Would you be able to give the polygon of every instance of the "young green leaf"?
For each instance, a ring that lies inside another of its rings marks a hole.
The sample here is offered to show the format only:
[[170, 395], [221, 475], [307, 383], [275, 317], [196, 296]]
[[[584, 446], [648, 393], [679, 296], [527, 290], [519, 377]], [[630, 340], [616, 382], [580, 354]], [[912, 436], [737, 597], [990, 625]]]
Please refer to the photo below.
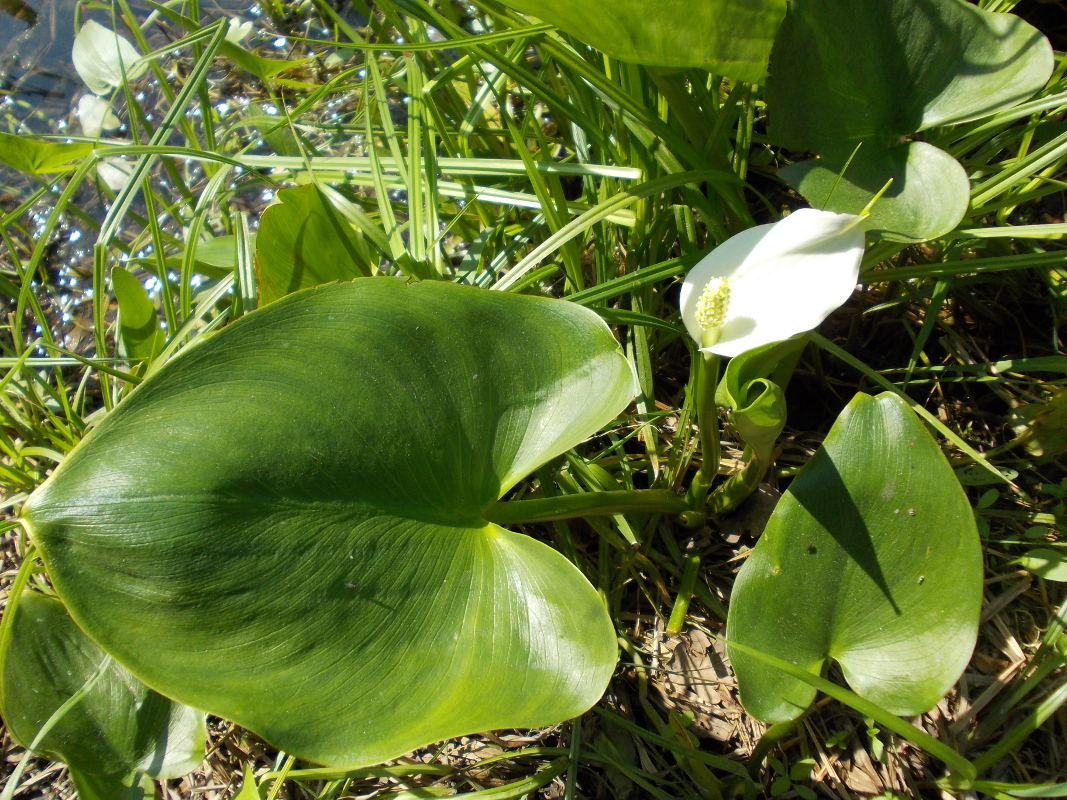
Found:
[[234, 800], [261, 800], [261, 798], [254, 774], [249, 763], [246, 762], [244, 768], [244, 774], [242, 786], [240, 791], [234, 798]]
[[[728, 619], [728, 640], [769, 653], [818, 675], [836, 658], [854, 692], [896, 714], [915, 715], [931, 708], [955, 682], [973, 651], [982, 597], [982, 563], [980, 545], [971, 508], [942, 452], [904, 401], [889, 393], [874, 397], [858, 394], [837, 420], [821, 448], [788, 488], [736, 582]], [[730, 653], [745, 708], [760, 719], [776, 723], [797, 717], [815, 697], [815, 689], [734, 648]]]
[[256, 243], [256, 270], [261, 304], [265, 305], [300, 289], [334, 281], [345, 280], [367, 275], [366, 268], [360, 264], [355, 232], [315, 184], [283, 189], [278, 192], [279, 204], [268, 207], [263, 214]]
[[20, 171], [32, 174], [41, 174], [61, 171], [72, 168], [71, 162], [79, 160], [93, 151], [93, 145], [85, 143], [64, 143], [40, 141], [27, 137], [0, 132], [0, 162]]
[[1067, 582], [1067, 560], [1064, 553], [1044, 548], [1037, 548], [1029, 551], [1015, 562], [1027, 570], [1047, 580], [1059, 582]]
[[615, 666], [617, 639], [602, 599], [567, 558], [542, 543], [487, 522], [487, 510], [524, 475], [582, 441], [616, 416], [633, 398], [634, 377], [610, 330], [594, 312], [571, 303], [428, 281], [410, 285], [401, 279], [379, 277], [305, 290], [252, 312], [167, 364], [147, 379], [95, 429], [26, 504], [23, 513], [56, 587], [80, 625], [134, 673], [177, 699], [249, 727], [286, 752], [323, 764], [351, 766], [377, 763], [433, 741], [481, 730], [553, 724], [584, 712], [599, 698]]
[[232, 20], [227, 36], [227, 40], [220, 45], [220, 52], [238, 66], [263, 80], [267, 80], [281, 73], [304, 64], [311, 59], [307, 58], [293, 60], [264, 58], [253, 53], [229, 39], [229, 32], [233, 32], [233, 25]]
[[112, 281], [119, 308], [119, 329], [128, 357], [150, 361], [161, 352], [166, 343], [166, 336], [160, 325], [160, 321], [155, 306], [141, 282], [124, 268], [116, 266], [112, 271]]
[[1009, 415], [1009, 421], [1020, 441], [1030, 454], [1039, 457], [1057, 455], [1067, 450], [1067, 389], [1060, 389], [1045, 403], [1032, 403], [1023, 405], [1011, 411]]
[[[110, 800], [142, 797], [146, 782], [136, 772], [164, 779], [182, 776], [196, 767], [204, 756], [205, 715], [175, 703], [149, 689], [113, 660], [84, 696], [60, 717], [35, 749], [43, 755], [66, 762], [78, 787], [86, 786], [83, 800], [98, 797]], [[14, 616], [3, 623], [10, 629], [0, 656], [0, 712], [13, 739], [28, 748], [54, 713], [95, 675], [108, 655], [77, 627], [60, 601], [26, 590], [8, 613]]]

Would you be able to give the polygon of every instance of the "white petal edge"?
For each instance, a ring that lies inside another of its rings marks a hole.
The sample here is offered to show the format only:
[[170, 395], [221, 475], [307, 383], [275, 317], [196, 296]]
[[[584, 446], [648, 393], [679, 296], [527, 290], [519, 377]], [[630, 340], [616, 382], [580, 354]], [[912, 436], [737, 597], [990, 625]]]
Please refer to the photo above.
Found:
[[251, 34], [253, 25], [252, 21], [245, 21], [241, 18], [237, 16], [232, 16], [229, 22], [225, 39], [235, 45], [240, 43]]
[[785, 218], [763, 237], [731, 281], [731, 306], [718, 343], [707, 349], [720, 355], [732, 357], [751, 349], [813, 329], [850, 297], [855, 288], [864, 248], [864, 230], [861, 217], [802, 208]]

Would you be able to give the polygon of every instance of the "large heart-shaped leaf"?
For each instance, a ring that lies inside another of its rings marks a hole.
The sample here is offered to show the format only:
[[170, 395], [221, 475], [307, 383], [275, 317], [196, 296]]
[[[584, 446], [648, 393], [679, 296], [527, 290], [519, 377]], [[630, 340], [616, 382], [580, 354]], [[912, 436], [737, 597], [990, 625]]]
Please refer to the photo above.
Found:
[[[914, 715], [932, 708], [958, 678], [974, 649], [982, 597], [982, 554], [972, 511], [948, 462], [916, 416], [901, 399], [888, 393], [875, 398], [858, 394], [834, 424], [822, 447], [797, 476], [777, 506], [761, 538], [739, 573], [729, 610], [728, 639], [771, 654], [818, 674], [835, 658], [852, 689], [896, 715]], [[730, 652], [744, 706], [753, 715], [770, 723], [794, 719], [813, 701], [815, 689], [733, 648]]]
[[60, 600], [26, 590], [5, 614], [0, 661], [0, 712], [13, 739], [28, 748], [51, 716], [92, 679], [104, 663], [104, 671], [80, 700], [62, 715], [35, 748], [38, 753], [66, 762], [83, 800], [145, 797], [154, 793], [145, 774], [164, 779], [182, 776], [196, 767], [203, 758], [206, 732], [204, 714], [173, 702], [151, 690], [116, 662], [107, 663], [108, 656], [74, 624]]
[[961, 0], [795, 0], [775, 40], [767, 89], [771, 137], [783, 146], [825, 155], [824, 162], [806, 162], [782, 174], [816, 206], [828, 194], [850, 153], [863, 143], [827, 208], [856, 214], [891, 177], [895, 181], [888, 195], [876, 206], [868, 230], [896, 240], [911, 241], [935, 238], [954, 228], [966, 211], [969, 188], [963, 169], [948, 154], [922, 142], [904, 143], [904, 137], [927, 128], [975, 118], [1015, 105], [1043, 87], [1055, 67], [1050, 43], [1041, 33], [1014, 15], [989, 12]]
[[795, 0], [775, 42], [767, 90], [772, 137], [787, 147], [821, 153], [847, 142], [873, 139], [884, 145], [897, 143], [891, 139], [934, 126], [982, 116], [1019, 103], [1043, 87], [1055, 64], [1048, 39], [1015, 15], [989, 12], [961, 0]]
[[970, 202], [970, 185], [964, 168], [947, 153], [925, 142], [912, 142], [885, 149], [872, 142], [865, 142], [849, 163], [849, 153], [837, 153], [799, 163], [780, 170], [779, 174], [793, 185], [816, 207], [831, 211], [854, 213], [865, 208], [892, 177], [893, 183], [872, 208], [866, 226], [869, 233], [888, 240], [912, 242], [937, 238], [953, 230], [966, 213]]
[[503, 0], [506, 4], [547, 21], [615, 58], [636, 63], [665, 67], [699, 67], [740, 80], [759, 83], [764, 79], [775, 34], [785, 14], [786, 0], [703, 0], [695, 3], [684, 0], [615, 0], [608, 4], [595, 0]]
[[290, 753], [336, 766], [372, 764], [442, 738], [495, 728], [546, 725], [580, 714], [599, 698], [616, 663], [615, 633], [601, 598], [573, 565], [549, 546], [486, 522], [486, 511], [524, 475], [592, 434], [621, 411], [633, 397], [633, 374], [609, 329], [593, 312], [573, 304], [433, 282], [414, 284], [384, 276], [306, 290], [248, 315], [161, 368], [99, 425], [27, 502], [23, 512], [57, 589], [80, 625], [146, 683], [176, 699], [243, 724]]

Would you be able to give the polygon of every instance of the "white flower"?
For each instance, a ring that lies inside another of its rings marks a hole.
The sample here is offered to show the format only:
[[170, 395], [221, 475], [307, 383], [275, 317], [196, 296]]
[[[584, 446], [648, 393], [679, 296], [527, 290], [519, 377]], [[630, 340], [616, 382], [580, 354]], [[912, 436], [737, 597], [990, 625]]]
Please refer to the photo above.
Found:
[[73, 61], [76, 71], [93, 94], [102, 95], [122, 85], [123, 73], [128, 81], [133, 81], [143, 73], [147, 66], [129, 40], [90, 19], [81, 27], [75, 38], [72, 53]]
[[239, 16], [233, 16], [230, 20], [225, 38], [228, 41], [234, 44], [239, 44], [251, 34], [253, 25], [252, 21], [243, 21]]
[[128, 183], [135, 165], [121, 157], [113, 157], [102, 160], [96, 167], [97, 176], [113, 191], [120, 192]]
[[120, 121], [117, 116], [113, 113], [107, 100], [92, 94], [85, 94], [79, 100], [76, 111], [83, 133], [87, 136], [98, 138], [104, 130], [112, 130], [119, 127]]
[[750, 349], [813, 329], [849, 298], [855, 288], [864, 247], [864, 217], [802, 208], [774, 224], [757, 226], [737, 234], [712, 251], [690, 271], [684, 281], [680, 297], [681, 315], [688, 331], [704, 351], [732, 357]]

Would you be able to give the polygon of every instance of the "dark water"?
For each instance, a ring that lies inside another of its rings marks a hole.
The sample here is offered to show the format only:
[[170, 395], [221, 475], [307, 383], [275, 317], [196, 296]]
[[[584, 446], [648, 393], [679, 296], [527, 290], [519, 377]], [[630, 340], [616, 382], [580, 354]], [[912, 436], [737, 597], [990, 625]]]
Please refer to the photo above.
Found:
[[31, 130], [42, 131], [50, 130], [52, 121], [67, 117], [73, 96], [82, 87], [70, 58], [74, 34], [74, 0], [0, 0], [0, 90], [5, 96], [5, 116], [26, 123]]
[[[20, 132], [55, 132], [63, 130], [75, 100], [85, 89], [72, 64], [71, 51], [73, 44], [76, 0], [0, 0], [0, 95], [4, 113], [1, 129], [6, 129], [14, 123], [21, 123]], [[203, 18], [208, 20], [223, 16], [241, 15], [247, 18], [258, 16], [258, 9], [246, 0], [218, 0], [214, 2], [202, 2]], [[149, 8], [135, 2], [130, 5], [138, 19], [145, 20], [150, 12]], [[91, 17], [111, 28], [111, 18], [108, 12], [93, 11]], [[153, 41], [153, 32], [150, 28], [145, 34]]]

